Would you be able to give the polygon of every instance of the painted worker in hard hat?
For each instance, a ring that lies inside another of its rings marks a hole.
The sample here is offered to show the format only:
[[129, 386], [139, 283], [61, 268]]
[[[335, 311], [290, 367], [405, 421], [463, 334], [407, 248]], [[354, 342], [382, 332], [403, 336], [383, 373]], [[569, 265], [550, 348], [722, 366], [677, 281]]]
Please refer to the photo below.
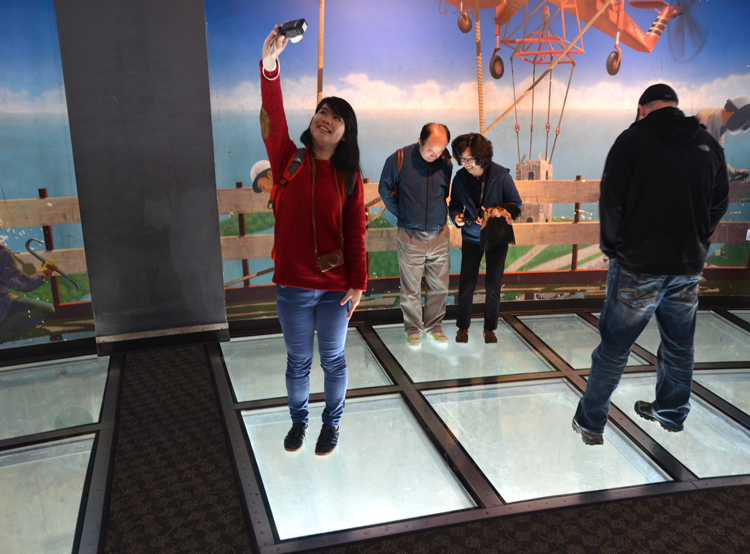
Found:
[[31, 298], [14, 295], [9, 291], [30, 292], [35, 290], [47, 282], [57, 265], [50, 261], [45, 262], [41, 270], [37, 271], [33, 264], [23, 262], [8, 248], [0, 242], [0, 344], [20, 337], [30, 330], [41, 325], [55, 313], [54, 307], [48, 303]]
[[267, 160], [261, 160], [254, 164], [251, 169], [250, 176], [252, 183], [252, 190], [257, 193], [270, 193], [273, 186], [273, 180], [270, 162]]
[[[724, 133], [736, 134], [748, 131], [750, 127], [750, 95], [739, 95], [726, 101], [724, 107], [720, 109], [706, 108], [699, 111], [696, 116], [716, 140], [724, 147]], [[748, 169], [742, 169], [738, 170], [727, 164], [728, 173], [731, 180], [737, 180], [748, 179]]]

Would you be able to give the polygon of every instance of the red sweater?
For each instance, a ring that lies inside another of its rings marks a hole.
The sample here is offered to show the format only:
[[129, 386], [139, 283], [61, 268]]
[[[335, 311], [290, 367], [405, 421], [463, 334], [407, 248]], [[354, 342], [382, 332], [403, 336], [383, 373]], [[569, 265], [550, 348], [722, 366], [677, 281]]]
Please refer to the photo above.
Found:
[[[365, 240], [366, 235], [363, 184], [358, 173], [352, 195], [342, 198], [343, 212], [344, 264], [324, 273], [320, 270], [315, 256], [311, 205], [312, 187], [310, 152], [308, 148], [300, 171], [289, 182], [274, 207], [275, 224], [274, 231], [275, 266], [273, 282], [279, 285], [326, 291], [366, 290], [367, 278]], [[264, 76], [261, 62], [261, 89], [262, 101], [261, 128], [274, 180], [279, 179], [298, 148], [289, 136], [279, 79], [270, 80]], [[315, 210], [318, 256], [341, 248], [339, 195], [343, 195], [345, 175], [338, 171], [338, 188], [334, 183], [333, 165], [328, 161], [316, 159]], [[266, 75], [272, 79], [279, 71], [279, 65], [274, 72]]]

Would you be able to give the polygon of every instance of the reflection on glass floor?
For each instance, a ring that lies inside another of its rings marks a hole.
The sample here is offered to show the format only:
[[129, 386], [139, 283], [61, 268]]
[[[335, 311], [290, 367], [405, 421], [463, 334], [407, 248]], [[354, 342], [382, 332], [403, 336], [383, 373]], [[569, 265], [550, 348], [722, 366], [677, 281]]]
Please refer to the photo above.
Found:
[[322, 405], [310, 405], [310, 427], [306, 443], [301, 452], [289, 453], [283, 450], [282, 442], [291, 424], [287, 408], [243, 412], [243, 417], [280, 540], [458, 510], [473, 507], [474, 503], [434, 447], [426, 437], [400, 396], [390, 395], [368, 399], [348, 400], [341, 426], [339, 446], [333, 455], [324, 457], [314, 455], [315, 442], [320, 429]]
[[[591, 353], [599, 345], [599, 335], [597, 330], [591, 325], [575, 314], [556, 314], [554, 315], [538, 315], [518, 316], [520, 320], [535, 334], [539, 337], [574, 369], [582, 369], [591, 367]], [[635, 354], [631, 354], [627, 366], [649, 365], [646, 361]]]
[[653, 401], [654, 397], [655, 373], [647, 376], [637, 375], [625, 375], [613, 396], [612, 402], [689, 469], [701, 478], [731, 475], [741, 475], [750, 473], [750, 431], [727, 418], [694, 394], [691, 397], [691, 410], [682, 432], [674, 433], [664, 430], [658, 423], [643, 419], [634, 413], [633, 406], [637, 400]]
[[57, 441], [37, 446], [6, 451], [0, 454], [0, 496], [3, 500], [0, 504], [0, 536], [2, 540], [2, 551], [7, 554], [56, 553], [69, 554], [72, 550], [83, 489], [94, 439], [92, 434], [74, 439]]
[[[221, 345], [226, 365], [233, 385], [235, 396], [238, 402], [282, 397], [286, 396], [285, 374], [286, 370], [286, 350], [283, 336], [279, 334], [247, 338], [232, 339], [230, 343]], [[389, 385], [390, 380], [382, 369], [356, 329], [348, 329], [345, 351], [349, 379], [348, 390]], [[314, 354], [311, 375], [311, 393], [323, 393], [323, 373], [319, 362], [317, 340], [316, 336], [313, 349]]]
[[[281, 443], [291, 424], [285, 401], [283, 373], [284, 348], [282, 336], [267, 336], [221, 345], [238, 402], [251, 402], [235, 409], [240, 412], [279, 539], [304, 541], [309, 536], [461, 511], [466, 515], [485, 505], [475, 506], [473, 498], [483, 502], [497, 491], [504, 503], [520, 503], [555, 497], [573, 497], [595, 491], [679, 486], [666, 470], [674, 459], [660, 460], [651, 443], [639, 444], [640, 432], [633, 439], [615, 423], [608, 423], [603, 447], [585, 446], [570, 425], [579, 395], [573, 384], [580, 376], [566, 368], [557, 370], [502, 318], [497, 332], [499, 345], [483, 344], [481, 319], [473, 321], [468, 346], [454, 343], [455, 321], [443, 323], [451, 341], [443, 347], [424, 338], [421, 350], [408, 348], [401, 323], [371, 327], [409, 379], [402, 379], [396, 368], [380, 367], [363, 340], [373, 334], [350, 331], [349, 342], [358, 354], [347, 353], [350, 369], [350, 389], [355, 386], [354, 358], [367, 360], [361, 367], [373, 376], [366, 387], [390, 386], [401, 394], [351, 394], [343, 417], [339, 447], [330, 458], [314, 457], [314, 444], [320, 429], [321, 405], [313, 406], [307, 443], [300, 453], [286, 454]], [[695, 394], [693, 408], [683, 433], [667, 433], [657, 424], [638, 418], [631, 409], [636, 400], [652, 400], [655, 372], [626, 374], [612, 402], [698, 479], [750, 474], [750, 431]], [[750, 351], [743, 350], [743, 331], [713, 312], [700, 312], [696, 359], [711, 360], [717, 343], [734, 345], [737, 369], [696, 371], [696, 381], [743, 412], [750, 414]], [[575, 370], [589, 368], [591, 352], [599, 342], [596, 327], [577, 314], [521, 315], [517, 318]], [[444, 382], [464, 378], [483, 378], [483, 383], [457, 387]], [[267, 401], [252, 409], [252, 400], [275, 398], [272, 409]], [[650, 365], [633, 354], [631, 365]], [[463, 474], [469, 467], [479, 469], [476, 477]], [[262, 376], [263, 368], [275, 364], [280, 367]], [[624, 429], [635, 428], [626, 420]]]
[[[695, 338], [695, 363], [734, 361], [750, 361], [750, 333], [740, 328], [713, 312], [707, 311], [698, 311]], [[636, 342], [636, 343], [656, 356], [656, 354], [661, 340], [656, 320], [653, 316]]]
[[403, 325], [399, 324], [374, 326], [373, 328], [403, 368], [415, 383], [444, 380], [555, 371], [555, 369], [547, 362], [503, 320], [499, 320], [496, 334], [499, 342], [495, 345], [485, 345], [483, 337], [483, 319], [473, 319], [469, 331], [469, 343], [459, 344], [454, 341], [457, 329], [454, 321], [444, 321], [444, 331], [449, 338], [448, 345], [439, 345], [423, 335], [422, 345], [418, 350], [407, 345]]
[[750, 415], [750, 369], [742, 369], [740, 370], [726, 370], [722, 371], [710, 370], [700, 370], [694, 372], [694, 381], [702, 385], [737, 408]]
[[108, 359], [94, 356], [47, 363], [0, 368], [0, 440], [92, 423], [99, 420], [102, 399], [107, 377]]
[[587, 447], [570, 427], [579, 397], [562, 379], [542, 383], [475, 387], [434, 391], [424, 394], [443, 421], [477, 464], [507, 503], [543, 497], [646, 484], [667, 481], [668, 477], [636, 447], [610, 425], [604, 447]]

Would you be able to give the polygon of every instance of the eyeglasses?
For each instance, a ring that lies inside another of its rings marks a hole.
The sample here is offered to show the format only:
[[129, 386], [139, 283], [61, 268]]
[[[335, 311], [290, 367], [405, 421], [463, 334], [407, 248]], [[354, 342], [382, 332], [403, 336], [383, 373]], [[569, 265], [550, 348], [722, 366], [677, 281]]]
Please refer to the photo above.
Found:
[[476, 158], [472, 157], [459, 157], [458, 160], [462, 165], [475, 165], [478, 163], [477, 162]]

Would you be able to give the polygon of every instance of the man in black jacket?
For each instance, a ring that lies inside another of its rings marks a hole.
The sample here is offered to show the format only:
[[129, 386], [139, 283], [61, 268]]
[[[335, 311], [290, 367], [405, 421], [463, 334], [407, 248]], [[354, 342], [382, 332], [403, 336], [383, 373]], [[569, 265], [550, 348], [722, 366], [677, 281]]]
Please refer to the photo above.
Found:
[[591, 370], [584, 395], [571, 422], [586, 444], [602, 444], [611, 396], [619, 383], [633, 345], [653, 314], [657, 317], [662, 340], [657, 355], [656, 398], [654, 402], [637, 401], [634, 409], [641, 417], [658, 423], [668, 431], [681, 431], [688, 413], [694, 361], [693, 348], [698, 302], [698, 287], [708, 250], [710, 238], [727, 209], [729, 189], [725, 158], [721, 146], [694, 117], [686, 117], [677, 107], [677, 95], [668, 85], [659, 84], [648, 87], [639, 100], [637, 121], [619, 136], [608, 154], [602, 179], [599, 205], [601, 226], [601, 249], [610, 259], [605, 302], [599, 320], [600, 343], [593, 353]]

